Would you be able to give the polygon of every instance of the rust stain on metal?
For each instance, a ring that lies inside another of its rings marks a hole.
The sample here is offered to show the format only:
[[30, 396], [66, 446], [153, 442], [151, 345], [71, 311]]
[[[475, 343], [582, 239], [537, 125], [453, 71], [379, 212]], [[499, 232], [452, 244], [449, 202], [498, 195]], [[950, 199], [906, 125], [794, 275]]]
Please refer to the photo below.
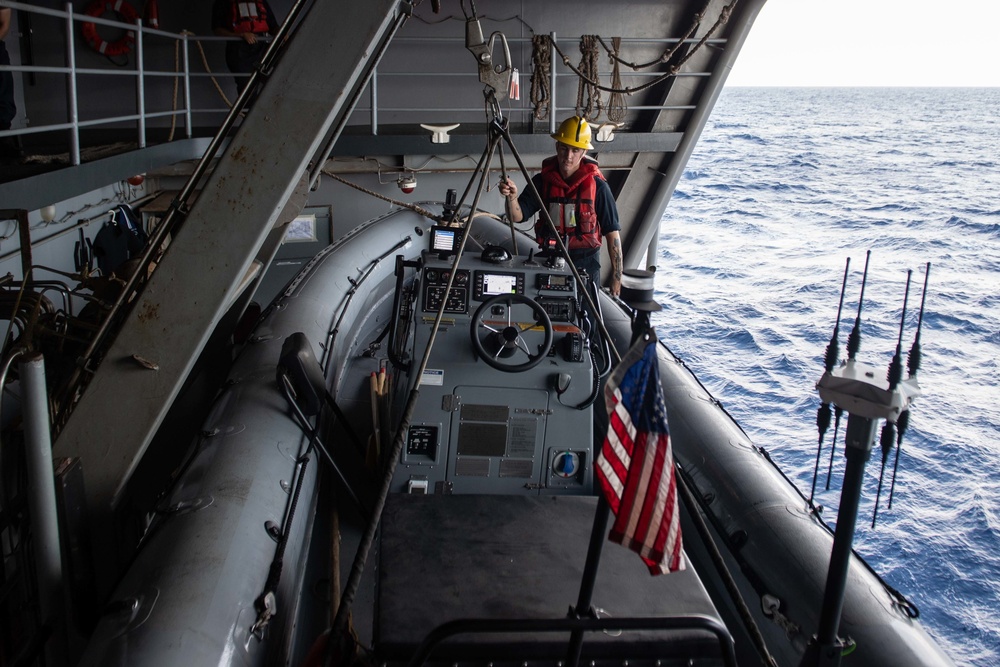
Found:
[[137, 315], [138, 321], [145, 323], [159, 318], [159, 304], [155, 304], [146, 302], [141, 307]]

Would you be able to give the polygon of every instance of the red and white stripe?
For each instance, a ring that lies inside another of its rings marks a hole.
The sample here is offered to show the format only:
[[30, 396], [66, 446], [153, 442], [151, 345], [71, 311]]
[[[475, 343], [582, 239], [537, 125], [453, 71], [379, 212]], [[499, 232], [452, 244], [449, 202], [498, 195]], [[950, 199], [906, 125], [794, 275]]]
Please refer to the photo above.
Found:
[[657, 392], [652, 403], [657, 414], [650, 422], [657, 426], [648, 433], [638, 430], [617, 386], [617, 375], [610, 380], [606, 393], [609, 411], [609, 429], [600, 453], [596, 459], [596, 474], [609, 504], [616, 517], [608, 539], [638, 552], [654, 575], [685, 569], [680, 529], [675, 471], [669, 435], [667, 431], [665, 408], [660, 390], [657, 371], [655, 381], [646, 388]]

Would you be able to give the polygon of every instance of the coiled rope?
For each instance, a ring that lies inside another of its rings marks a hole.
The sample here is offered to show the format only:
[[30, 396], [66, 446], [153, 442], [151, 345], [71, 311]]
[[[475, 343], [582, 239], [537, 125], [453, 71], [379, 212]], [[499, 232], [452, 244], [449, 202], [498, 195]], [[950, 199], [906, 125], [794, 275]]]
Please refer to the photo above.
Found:
[[576, 115], [587, 119], [594, 120], [600, 117], [603, 107], [599, 85], [598, 48], [598, 35], [585, 35], [581, 37], [579, 48], [581, 53], [578, 73], [579, 77], [576, 106]]
[[[613, 123], [622, 123], [626, 117], [627, 111], [627, 105], [624, 94], [616, 90], [610, 93], [606, 113], [608, 120]], [[612, 65], [612, 77], [611, 86], [615, 89], [621, 89], [622, 85], [618, 55], [621, 43], [621, 37], [612, 37], [613, 53], [609, 53], [609, 59]]]
[[[630, 95], [651, 88], [678, 74], [685, 63], [697, 53], [718, 30], [727, 23], [739, 0], [733, 0], [722, 8], [715, 23], [683, 57], [669, 65], [668, 69], [660, 76], [636, 87], [623, 87], [616, 67], [611, 86], [601, 85], [595, 68], [591, 68], [588, 57], [582, 58], [580, 67], [575, 66], [557, 44], [546, 35], [536, 35], [533, 40], [532, 102], [535, 106], [535, 116], [539, 119], [547, 117], [549, 96], [545, 95], [546, 106], [542, 107], [536, 100], [536, 91], [549, 84], [551, 65], [548, 49], [552, 48], [562, 60], [563, 64], [581, 79], [581, 90], [585, 87], [591, 95], [599, 95], [598, 91], [603, 91], [616, 95]], [[609, 48], [600, 36], [584, 36], [581, 40], [581, 52], [588, 53], [590, 40], [595, 39], [604, 47], [613, 62], [639, 70], [672, 62], [683, 45], [694, 36], [703, 21], [707, 7], [695, 15], [691, 26], [677, 43], [665, 51], [656, 60], [640, 64], [625, 61], [619, 55], [620, 41]], [[624, 98], [615, 98], [608, 107], [616, 107], [615, 113], [625, 114], [617, 108], [624, 108]], [[582, 92], [578, 97], [577, 112], [581, 112], [583, 96]], [[538, 100], [544, 99], [539, 95]]]
[[548, 37], [544, 35], [533, 35], [532, 40], [532, 70], [530, 99], [534, 109], [535, 119], [542, 120], [548, 116], [550, 100], [551, 66], [551, 52], [548, 47]]

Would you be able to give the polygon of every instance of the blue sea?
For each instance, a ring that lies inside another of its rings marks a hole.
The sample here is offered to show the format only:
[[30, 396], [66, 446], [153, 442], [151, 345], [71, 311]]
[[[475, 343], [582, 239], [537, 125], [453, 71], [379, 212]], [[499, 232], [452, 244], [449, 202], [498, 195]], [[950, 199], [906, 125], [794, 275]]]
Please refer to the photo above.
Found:
[[[1000, 665], [1000, 421], [1000, 89], [870, 88], [733, 88], [723, 93], [662, 221], [656, 296], [665, 309], [654, 322], [661, 338], [687, 362], [760, 447], [764, 447], [808, 497], [817, 447], [815, 383], [823, 372], [823, 354], [834, 328], [845, 262], [852, 259], [840, 329], [841, 358], [846, 357], [846, 337], [855, 320], [866, 252], [872, 251], [862, 316], [859, 361], [886, 369], [897, 343], [908, 269], [913, 271], [903, 335], [904, 360], [915, 335], [926, 263], [931, 264], [921, 336], [922, 362], [918, 375], [923, 394], [915, 403], [901, 450], [892, 509], [883, 491], [876, 529], [870, 528], [881, 460], [877, 446], [868, 466], [855, 547], [890, 584], [919, 606], [922, 623], [959, 665], [982, 667]], [[825, 439], [817, 496], [831, 525], [835, 521], [844, 464], [842, 445], [844, 418], [829, 491], [824, 489], [832, 426]]]

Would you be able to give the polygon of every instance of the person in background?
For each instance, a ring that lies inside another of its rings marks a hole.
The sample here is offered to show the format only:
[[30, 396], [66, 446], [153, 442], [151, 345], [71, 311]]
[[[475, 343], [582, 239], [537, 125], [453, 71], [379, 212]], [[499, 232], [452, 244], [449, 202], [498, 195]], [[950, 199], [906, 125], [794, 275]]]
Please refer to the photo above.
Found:
[[[238, 37], [243, 41], [230, 41], [226, 43], [226, 63], [231, 72], [235, 74], [248, 74], [253, 72], [267, 48], [267, 36], [273, 36], [277, 33], [279, 26], [274, 14], [266, 0], [239, 1], [235, 0], [215, 0], [212, 13], [212, 29], [217, 36]], [[249, 81], [248, 77], [236, 76], [235, 80], [238, 94], [242, 93]]]
[[[16, 108], [14, 96], [14, 85], [13, 76], [10, 71], [2, 71], [0, 75], [0, 130], [10, 130], [16, 113]], [[0, 65], [10, 65], [11, 63], [4, 41], [11, 27], [12, 15], [12, 10], [8, 8], [0, 8]], [[2, 137], [0, 141], [0, 160], [7, 162], [17, 161], [22, 156], [15, 137]]]
[[[586, 271], [592, 281], [600, 281], [600, 253], [603, 236], [607, 241], [612, 270], [608, 287], [611, 295], [620, 295], [623, 260], [618, 212], [614, 198], [595, 160], [586, 155], [587, 149], [593, 149], [590, 126], [585, 119], [575, 116], [564, 121], [557, 132], [551, 136], [556, 140], [556, 155], [543, 160], [541, 172], [533, 177], [532, 181], [543, 200], [539, 202], [528, 189], [518, 197], [518, 188], [509, 177], [501, 182], [498, 189], [505, 198], [506, 211], [514, 223], [530, 218], [545, 205], [568, 249], [571, 259], [578, 270]], [[536, 235], [543, 247], [552, 230], [541, 216], [535, 225]]]

